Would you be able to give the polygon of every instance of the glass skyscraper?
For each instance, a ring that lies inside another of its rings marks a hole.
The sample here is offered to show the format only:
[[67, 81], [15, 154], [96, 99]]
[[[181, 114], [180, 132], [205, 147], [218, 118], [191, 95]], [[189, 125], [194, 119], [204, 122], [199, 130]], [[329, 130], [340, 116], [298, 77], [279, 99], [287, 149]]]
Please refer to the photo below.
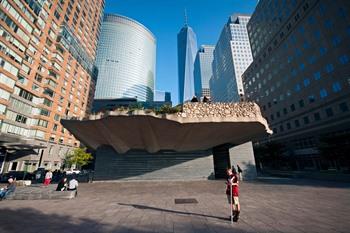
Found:
[[[258, 5], [248, 25], [248, 30], [254, 61], [244, 73], [243, 78], [246, 98], [258, 103], [274, 134], [262, 140], [285, 145], [286, 154], [290, 155], [289, 160], [299, 169], [326, 169], [330, 167], [334, 169], [347, 163], [339, 152], [332, 152], [339, 148], [344, 148], [344, 142], [349, 144], [350, 126], [350, 48], [349, 44], [350, 36], [350, 2], [339, 0], [326, 0], [322, 1], [312, 0], [275, 1], [261, 0]], [[321, 155], [320, 147], [327, 145], [324, 140], [335, 140], [337, 145], [327, 153], [328, 159]], [[339, 140], [342, 136], [343, 140]]]
[[213, 74], [212, 69], [213, 55], [215, 46], [209, 45], [202, 45], [200, 49], [198, 50], [195, 62], [194, 69], [195, 91], [195, 95], [198, 97], [210, 97], [210, 91], [209, 82]]
[[245, 70], [252, 62], [252, 57], [248, 35], [246, 26], [251, 16], [235, 14], [229, 18], [222, 31], [219, 39], [215, 47], [214, 53], [213, 70], [213, 76], [210, 82], [210, 87], [213, 101], [222, 102], [236, 102], [241, 100], [244, 94], [241, 76]]
[[178, 66], [179, 88], [179, 104], [189, 100], [193, 97], [195, 93], [194, 82], [194, 63], [197, 51], [197, 41], [196, 36], [192, 28], [186, 24], [180, 31], [177, 36], [178, 60]]
[[119, 15], [106, 14], [103, 20], [96, 61], [96, 65], [99, 71], [96, 88], [95, 99], [100, 99], [136, 98], [138, 101], [149, 102], [153, 101], [153, 97], [155, 82], [156, 48], [156, 40], [153, 34], [144, 26], [135, 20]]

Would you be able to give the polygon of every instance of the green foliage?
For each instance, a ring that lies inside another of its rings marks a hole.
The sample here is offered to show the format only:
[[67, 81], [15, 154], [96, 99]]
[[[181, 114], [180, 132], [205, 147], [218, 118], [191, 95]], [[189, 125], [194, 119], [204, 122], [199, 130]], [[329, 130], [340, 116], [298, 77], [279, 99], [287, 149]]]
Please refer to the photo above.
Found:
[[86, 148], [76, 148], [67, 154], [64, 160], [65, 164], [69, 166], [70, 168], [73, 164], [77, 165], [75, 166], [80, 169], [82, 166], [86, 165], [91, 162], [92, 159], [93, 161], [93, 156], [89, 153], [86, 152]]
[[162, 105], [160, 108], [155, 110], [156, 114], [174, 114], [180, 112], [181, 112], [182, 108], [181, 110], [181, 105], [178, 105], [174, 107], [172, 107], [169, 105]]
[[142, 104], [140, 103], [134, 103], [136, 104], [132, 104], [128, 107], [128, 111], [131, 112], [135, 111], [136, 110], [144, 110], [144, 108]]

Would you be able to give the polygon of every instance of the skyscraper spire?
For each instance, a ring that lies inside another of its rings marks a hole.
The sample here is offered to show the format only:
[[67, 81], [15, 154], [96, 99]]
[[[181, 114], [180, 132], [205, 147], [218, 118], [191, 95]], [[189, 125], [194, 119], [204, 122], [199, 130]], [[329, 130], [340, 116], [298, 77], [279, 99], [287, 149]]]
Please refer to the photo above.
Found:
[[188, 21], [187, 10], [185, 7], [184, 12], [184, 25], [187, 26], [188, 26]]

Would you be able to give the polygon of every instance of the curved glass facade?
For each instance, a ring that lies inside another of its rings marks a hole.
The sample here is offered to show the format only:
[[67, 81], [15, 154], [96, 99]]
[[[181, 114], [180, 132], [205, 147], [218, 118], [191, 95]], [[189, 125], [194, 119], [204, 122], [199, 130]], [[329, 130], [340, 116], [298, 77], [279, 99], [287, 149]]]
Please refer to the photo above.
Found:
[[117, 15], [105, 14], [102, 25], [96, 61], [96, 65], [98, 68], [98, 76], [95, 95], [95, 99], [137, 98], [138, 101], [153, 101], [153, 97], [155, 81], [156, 47], [156, 40], [154, 36], [146, 27], [134, 20], [123, 16]]

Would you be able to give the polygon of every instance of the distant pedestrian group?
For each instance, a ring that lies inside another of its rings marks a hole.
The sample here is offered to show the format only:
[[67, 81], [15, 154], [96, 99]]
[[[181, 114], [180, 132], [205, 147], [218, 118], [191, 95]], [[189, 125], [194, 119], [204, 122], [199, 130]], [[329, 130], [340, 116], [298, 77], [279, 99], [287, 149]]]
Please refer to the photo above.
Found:
[[[205, 103], [210, 103], [211, 102], [209, 97], [205, 96], [202, 98], [202, 102]], [[200, 102], [200, 100], [196, 97], [198, 96], [193, 96], [190, 102], [195, 103], [196, 102]]]
[[0, 191], [0, 201], [7, 198], [9, 195], [14, 193], [16, 189], [16, 179], [13, 177], [9, 177], [7, 186], [5, 188], [1, 188]]

